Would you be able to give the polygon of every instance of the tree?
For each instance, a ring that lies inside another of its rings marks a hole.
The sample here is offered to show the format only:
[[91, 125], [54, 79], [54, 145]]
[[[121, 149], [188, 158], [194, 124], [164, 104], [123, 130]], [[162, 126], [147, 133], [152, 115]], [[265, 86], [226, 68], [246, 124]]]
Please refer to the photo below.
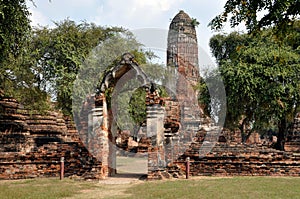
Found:
[[49, 104], [46, 103], [47, 99], [47, 95], [45, 92], [41, 92], [36, 85], [35, 76], [31, 67], [33, 63], [33, 60], [28, 51], [31, 45], [30, 40], [31, 34], [31, 30], [29, 16], [30, 15], [25, 0], [16, 0], [12, 1], [6, 0], [2, 0], [0, 3], [0, 63], [0, 90], [7, 96], [16, 98], [21, 104], [25, 105], [25, 108], [42, 110], [41, 109], [49, 109]]
[[104, 41], [113, 36], [115, 33], [125, 31], [120, 28], [105, 28], [84, 22], [77, 25], [74, 21], [68, 19], [63, 21], [55, 23], [56, 27], [52, 29], [45, 27], [35, 29], [33, 33], [31, 50], [32, 54], [32, 58], [35, 58], [36, 64], [32, 66], [32, 70], [34, 71], [38, 84], [40, 90], [45, 91], [50, 94], [57, 103], [57, 108], [61, 109], [65, 115], [70, 115], [72, 112], [72, 101], [73, 83], [81, 65], [89, 54], [99, 43]]
[[0, 3], [0, 44], [1, 42], [0, 49], [0, 60], [1, 66], [5, 60], [10, 56], [17, 57], [21, 51], [23, 42], [27, 35], [30, 30], [30, 22], [29, 18], [30, 13], [28, 11], [25, 0], [17, 0], [13, 1], [7, 0], [2, 0]]
[[0, 89], [4, 90], [4, 93], [12, 93], [13, 85], [18, 83], [18, 79], [20, 76], [20, 71], [24, 69], [16, 66], [16, 60], [21, 53], [23, 53], [23, 47], [27, 37], [30, 30], [30, 22], [28, 18], [29, 13], [24, 0], [11, 1], [7, 0], [2, 0], [4, 1], [0, 1], [0, 60], [1, 69], [0, 67]]
[[[264, 30], [261, 34], [254, 36], [244, 34], [232, 33], [228, 35], [217, 35], [210, 39], [210, 44], [212, 51], [218, 62], [220, 71], [226, 88], [228, 110], [226, 120], [227, 127], [238, 127], [243, 131], [245, 126], [249, 127], [251, 131], [269, 128], [271, 124], [277, 126], [278, 136], [277, 149], [283, 149], [284, 141], [284, 137], [288, 123], [292, 121], [298, 109], [300, 102], [299, 87], [300, 89], [300, 67], [299, 46], [294, 44], [292, 39], [287, 39], [283, 41], [277, 42], [277, 38], [270, 34], [271, 30]], [[286, 38], [299, 38], [298, 23], [295, 23], [293, 29], [286, 36]]]
[[[244, 22], [249, 32], [252, 32], [261, 28], [264, 27], [274, 26], [278, 28], [278, 30], [285, 30], [289, 26], [299, 17], [299, 13], [300, 1], [298, 0], [227, 0], [227, 1], [224, 7], [224, 11], [219, 15], [214, 18], [208, 25], [213, 29], [221, 29], [226, 21], [229, 19], [231, 27], [235, 27], [241, 23]], [[261, 19], [259, 15], [265, 12], [266, 13]]]

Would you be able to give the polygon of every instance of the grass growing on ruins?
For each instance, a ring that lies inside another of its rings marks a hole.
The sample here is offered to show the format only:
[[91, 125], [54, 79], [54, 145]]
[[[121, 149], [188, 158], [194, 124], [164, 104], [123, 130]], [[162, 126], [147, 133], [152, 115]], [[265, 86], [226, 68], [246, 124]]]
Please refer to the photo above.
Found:
[[256, 199], [273, 198], [299, 198], [300, 194], [300, 178], [282, 177], [231, 177], [227, 178], [207, 177], [202, 177], [189, 180], [177, 180], [127, 183], [128, 184], [121, 183], [119, 179], [116, 179], [115, 183], [110, 184], [106, 184], [95, 182], [78, 181], [67, 179], [61, 181], [57, 179], [40, 179], [9, 181], [0, 181], [0, 198], [11, 199], [56, 199], [60, 198], [71, 199], [115, 198], [146, 199], [160, 198], [162, 199], [187, 198], [191, 199], [212, 198], [252, 198]]

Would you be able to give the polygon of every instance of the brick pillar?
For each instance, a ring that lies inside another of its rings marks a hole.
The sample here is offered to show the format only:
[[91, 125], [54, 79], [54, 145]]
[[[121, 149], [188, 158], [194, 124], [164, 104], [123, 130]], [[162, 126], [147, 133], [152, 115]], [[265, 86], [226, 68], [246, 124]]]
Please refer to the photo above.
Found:
[[101, 154], [102, 158], [101, 160], [103, 168], [102, 169], [102, 173], [104, 177], [107, 177], [109, 174], [109, 139], [108, 118], [108, 114], [106, 98], [104, 96], [103, 101], [103, 121], [101, 127], [101, 132], [102, 130], [101, 137]]
[[151, 147], [148, 152], [148, 173], [152, 173], [160, 170], [164, 170], [164, 169], [166, 165], [165, 161], [164, 140], [164, 115], [165, 111], [163, 107], [162, 106], [158, 104], [153, 104], [155, 105], [147, 106], [147, 137], [151, 138]]
[[88, 127], [88, 133], [87, 138], [88, 148], [91, 153], [102, 163], [102, 167], [101, 176], [104, 178], [108, 176], [108, 172], [109, 172], [108, 168], [109, 160], [108, 162], [109, 152], [109, 139], [108, 134], [109, 136], [108, 127], [108, 118], [107, 105], [105, 97], [103, 97], [103, 106], [98, 107], [91, 110], [89, 114]]
[[116, 146], [116, 142], [114, 133], [112, 132], [113, 120], [113, 115], [111, 110], [109, 110], [108, 113], [108, 133], [109, 145], [109, 149], [108, 162], [109, 176], [113, 176], [117, 173], [116, 168], [116, 150], [117, 152]]

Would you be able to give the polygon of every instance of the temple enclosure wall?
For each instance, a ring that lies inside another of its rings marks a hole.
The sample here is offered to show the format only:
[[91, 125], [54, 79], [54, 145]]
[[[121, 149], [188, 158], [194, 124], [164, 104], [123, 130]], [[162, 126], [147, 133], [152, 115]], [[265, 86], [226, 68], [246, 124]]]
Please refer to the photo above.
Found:
[[235, 144], [218, 142], [211, 152], [201, 159], [197, 154], [197, 150], [201, 143], [193, 144], [184, 156], [190, 157], [191, 161], [190, 171], [191, 175], [228, 176], [238, 175], [245, 176], [256, 176], [260, 175], [267, 176], [300, 176], [300, 155], [292, 152], [280, 151], [263, 146], [257, 145]]

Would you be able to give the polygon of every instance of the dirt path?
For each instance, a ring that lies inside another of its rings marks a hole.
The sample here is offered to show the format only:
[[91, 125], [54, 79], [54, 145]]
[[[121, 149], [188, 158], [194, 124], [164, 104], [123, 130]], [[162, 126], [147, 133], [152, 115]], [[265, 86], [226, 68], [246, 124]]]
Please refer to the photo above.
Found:
[[148, 162], [146, 157], [142, 158], [143, 157], [127, 157], [117, 156], [116, 160], [117, 168], [117, 172], [121, 174], [125, 173], [132, 174], [147, 174], [148, 170], [148, 165], [147, 167]]
[[96, 188], [89, 189], [85, 190], [81, 190], [80, 193], [75, 196], [66, 198], [69, 199], [81, 199], [85, 198], [89, 199], [108, 198], [113, 198], [115, 197], [122, 198], [130, 196], [126, 191], [136, 184], [142, 183], [145, 181], [147, 172], [147, 158], [121, 157], [117, 157], [117, 172], [119, 173], [112, 177], [108, 177], [107, 179], [101, 180], [96, 183]]

